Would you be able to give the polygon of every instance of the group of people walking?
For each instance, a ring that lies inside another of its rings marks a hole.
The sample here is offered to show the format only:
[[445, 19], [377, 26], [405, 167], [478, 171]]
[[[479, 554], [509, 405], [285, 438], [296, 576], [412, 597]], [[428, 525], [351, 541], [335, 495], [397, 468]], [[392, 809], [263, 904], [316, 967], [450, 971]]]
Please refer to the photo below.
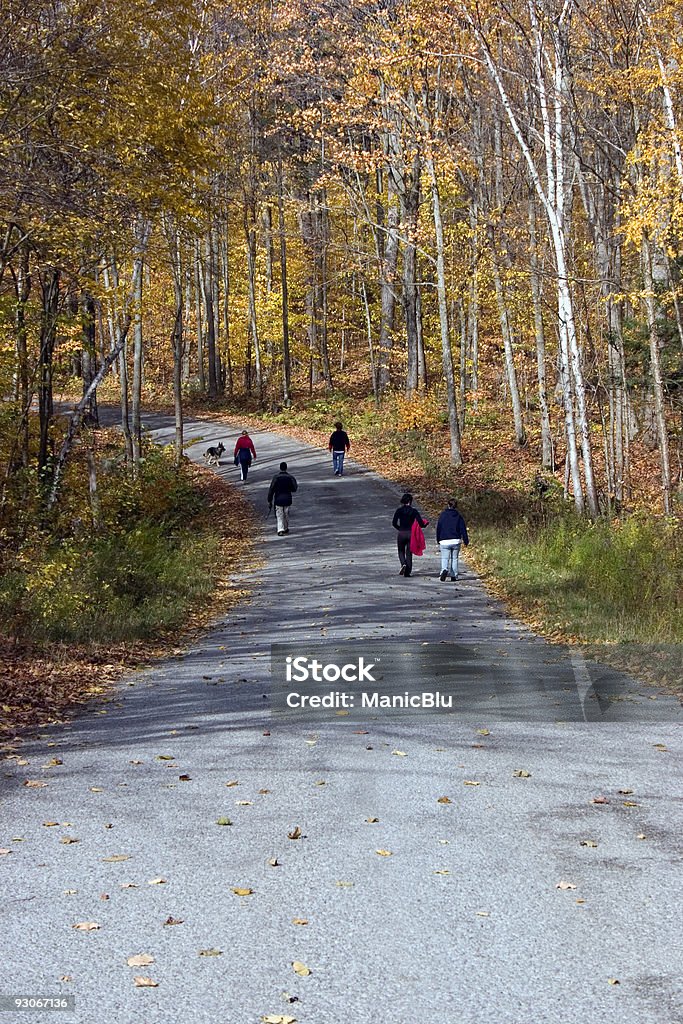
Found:
[[[410, 577], [413, 570], [413, 555], [422, 556], [426, 546], [423, 530], [430, 524], [413, 504], [413, 495], [406, 491], [393, 517], [392, 525], [397, 532], [397, 547], [401, 576]], [[468, 546], [469, 539], [465, 522], [455, 499], [450, 499], [437, 520], [436, 539], [441, 555], [440, 582], [455, 581], [459, 578], [459, 558], [462, 545]], [[267, 497], [269, 512], [275, 507], [277, 536], [289, 534], [289, 513], [292, 503], [292, 496], [298, 489], [297, 479], [289, 472], [287, 463], [282, 461], [278, 472], [271, 479]], [[335, 476], [343, 476], [345, 455], [350, 451], [350, 439], [341, 422], [337, 421], [328, 443], [328, 449], [332, 456], [333, 472]], [[234, 450], [234, 463], [240, 468], [241, 480], [246, 483], [250, 466], [256, 458], [255, 446], [247, 431], [243, 430], [237, 440]]]

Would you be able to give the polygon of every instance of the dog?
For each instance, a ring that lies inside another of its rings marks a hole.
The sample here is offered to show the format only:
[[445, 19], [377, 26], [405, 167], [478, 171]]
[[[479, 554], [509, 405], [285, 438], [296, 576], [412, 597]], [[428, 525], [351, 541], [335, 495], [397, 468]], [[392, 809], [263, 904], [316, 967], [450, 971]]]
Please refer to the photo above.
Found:
[[226, 451], [225, 446], [220, 442], [217, 446], [209, 447], [204, 454], [204, 458], [207, 464], [217, 466], [223, 453]]

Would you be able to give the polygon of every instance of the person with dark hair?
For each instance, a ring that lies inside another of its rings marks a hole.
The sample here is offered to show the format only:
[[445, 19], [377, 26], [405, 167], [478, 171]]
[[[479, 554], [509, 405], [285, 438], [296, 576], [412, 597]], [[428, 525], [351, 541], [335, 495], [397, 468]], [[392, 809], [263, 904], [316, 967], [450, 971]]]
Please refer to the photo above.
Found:
[[441, 513], [437, 522], [436, 533], [436, 538], [441, 554], [441, 566], [440, 581], [444, 583], [449, 575], [452, 581], [457, 581], [459, 573], [459, 552], [462, 544], [469, 545], [469, 539], [465, 522], [457, 507], [456, 499], [450, 499], [445, 510]]
[[249, 468], [252, 461], [256, 459], [256, 453], [254, 445], [246, 430], [243, 430], [235, 445], [234, 454], [235, 465], [239, 465], [241, 473], [241, 481], [246, 484]]
[[296, 480], [287, 470], [287, 462], [280, 462], [280, 472], [275, 474], [271, 481], [268, 493], [268, 501], [269, 511], [275, 503], [278, 537], [289, 533], [289, 508], [292, 503], [292, 494], [297, 491], [298, 485]]
[[350, 443], [348, 435], [343, 429], [342, 423], [338, 421], [334, 424], [335, 428], [329, 439], [328, 448], [333, 457], [333, 463], [334, 475], [343, 476], [343, 471], [344, 458], [350, 447]]
[[422, 529], [428, 525], [428, 521], [422, 518], [418, 510], [412, 506], [413, 498], [412, 494], [405, 492], [402, 497], [400, 506], [394, 514], [392, 525], [397, 531], [397, 547], [400, 566], [399, 574], [409, 578], [412, 572], [412, 559], [411, 540], [414, 522]]

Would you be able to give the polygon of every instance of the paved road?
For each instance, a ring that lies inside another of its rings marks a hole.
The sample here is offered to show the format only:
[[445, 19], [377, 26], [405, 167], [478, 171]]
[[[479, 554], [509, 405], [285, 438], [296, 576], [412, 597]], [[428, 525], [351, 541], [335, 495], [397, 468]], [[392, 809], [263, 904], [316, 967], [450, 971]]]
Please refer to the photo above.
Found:
[[[251, 1024], [270, 1014], [306, 1024], [598, 1024], [674, 1024], [683, 1020], [680, 974], [680, 713], [675, 701], [606, 674], [592, 689], [590, 669], [567, 662], [504, 615], [469, 570], [458, 584], [439, 584], [433, 540], [413, 579], [400, 578], [389, 519], [397, 500], [395, 488], [352, 463], [343, 479], [334, 478], [326, 455], [277, 434], [254, 434], [259, 456], [245, 491], [264, 512], [267, 481], [283, 456], [300, 481], [289, 537], [276, 538], [272, 520], [263, 525], [264, 568], [255, 575], [252, 601], [235, 610], [185, 655], [126, 678], [111, 702], [23, 746], [23, 763], [2, 765], [0, 849], [1, 927], [0, 994], [76, 995], [76, 1012], [56, 1019], [112, 1024]], [[432, 715], [361, 710], [345, 715], [279, 711], [268, 668], [273, 641], [295, 654], [344, 648], [352, 654], [384, 652], [389, 664], [419, 654], [414, 680], [432, 669], [457, 695], [456, 710]], [[236, 436], [214, 424], [190, 424], [188, 454], [197, 459], [208, 443]], [[158, 416], [149, 420], [161, 441], [171, 440], [170, 421]], [[155, 958], [149, 966], [128, 967], [127, 958], [142, 953]], [[443, 663], [469, 666], [450, 682]], [[135, 988], [134, 976], [150, 976], [159, 987]], [[44, 1014], [26, 1012], [16, 1020], [45, 1021]], [[218, 472], [234, 480], [237, 473], [228, 461]], [[89, 932], [72, 928], [83, 921], [100, 925]], [[294, 972], [294, 961], [311, 968], [307, 977]]]

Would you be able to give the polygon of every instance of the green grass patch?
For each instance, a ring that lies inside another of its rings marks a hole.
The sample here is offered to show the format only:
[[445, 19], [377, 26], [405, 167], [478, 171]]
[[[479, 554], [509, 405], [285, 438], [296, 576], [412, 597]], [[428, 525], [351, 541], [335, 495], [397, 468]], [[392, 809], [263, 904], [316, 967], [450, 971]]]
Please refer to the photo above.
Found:
[[636, 516], [620, 522], [599, 521], [592, 524], [566, 512], [540, 527], [523, 522], [507, 530], [492, 525], [475, 530], [478, 558], [490, 572], [502, 582], [505, 592], [526, 610], [539, 626], [590, 642], [680, 643], [683, 639], [683, 529], [680, 523]]
[[30, 512], [21, 517], [21, 530], [4, 549], [0, 591], [0, 618], [11, 636], [19, 642], [39, 645], [52, 642], [108, 644], [151, 639], [182, 627], [193, 610], [211, 597], [216, 584], [222, 538], [208, 514], [208, 501], [186, 467], [177, 472], [165, 451], [149, 446], [137, 481], [132, 479], [119, 458], [101, 459], [99, 477], [99, 504], [95, 523], [84, 483], [83, 466], [76, 460], [70, 469], [57, 515], [49, 522], [30, 519]]

